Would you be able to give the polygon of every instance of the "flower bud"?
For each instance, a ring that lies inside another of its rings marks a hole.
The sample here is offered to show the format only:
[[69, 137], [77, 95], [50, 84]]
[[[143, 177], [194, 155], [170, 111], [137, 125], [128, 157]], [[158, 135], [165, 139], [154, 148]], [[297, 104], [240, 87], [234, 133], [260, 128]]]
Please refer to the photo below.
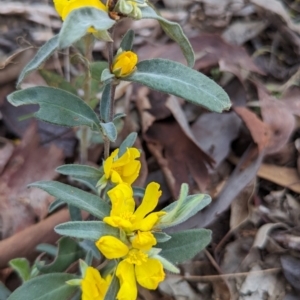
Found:
[[130, 51], [123, 51], [115, 57], [115, 58], [112, 65], [112, 73], [117, 77], [124, 77], [128, 76], [136, 70], [136, 65], [138, 61], [138, 57], [137, 56], [134, 52]]

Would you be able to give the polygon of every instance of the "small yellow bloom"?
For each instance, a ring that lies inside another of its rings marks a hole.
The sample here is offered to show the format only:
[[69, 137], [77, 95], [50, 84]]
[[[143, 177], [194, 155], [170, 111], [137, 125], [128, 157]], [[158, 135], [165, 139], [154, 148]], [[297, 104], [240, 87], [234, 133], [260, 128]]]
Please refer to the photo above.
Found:
[[99, 0], [54, 0], [54, 4], [56, 10], [63, 20], [65, 20], [69, 13], [74, 10], [77, 9], [84, 7], [93, 7], [102, 10], [107, 11], [107, 9], [105, 5]]
[[110, 179], [114, 183], [120, 183], [124, 182], [130, 185], [137, 179], [141, 166], [141, 162], [135, 159], [140, 158], [140, 153], [138, 149], [134, 148], [127, 148], [127, 150], [119, 159], [118, 157], [119, 149], [117, 149], [111, 153], [111, 155], [105, 160], [103, 165], [104, 171], [104, 176], [106, 180]]
[[129, 75], [135, 71], [136, 69], [136, 65], [138, 61], [138, 57], [134, 52], [130, 51], [123, 51], [115, 57], [115, 58], [112, 65], [112, 73], [114, 73], [116, 77], [125, 77]]
[[[128, 234], [137, 231], [137, 237], [133, 238], [136, 248], [145, 250], [149, 249], [156, 244], [156, 240], [150, 231], [158, 222], [161, 216], [167, 213], [163, 212], [152, 212], [158, 204], [159, 197], [161, 196], [161, 192], [159, 184], [151, 181], [146, 188], [144, 197], [140, 206], [135, 211], [135, 203], [133, 197], [133, 192], [131, 187], [125, 184], [119, 184], [108, 192], [108, 195], [112, 204], [112, 208], [109, 216], [104, 218], [103, 221], [111, 226], [120, 228], [126, 231]], [[146, 235], [145, 232], [149, 232]]]
[[82, 296], [82, 300], [103, 300], [104, 298], [112, 278], [111, 277], [110, 275], [103, 279], [100, 274], [98, 270], [92, 267], [87, 267], [84, 277], [81, 281]]
[[[130, 248], [122, 242], [116, 238], [108, 236], [105, 236], [99, 239], [106, 242], [97, 242], [96, 244], [99, 249], [107, 258], [111, 259], [124, 258], [118, 265], [116, 271], [116, 276], [118, 277], [120, 284], [120, 289], [117, 296], [117, 300], [136, 300], [137, 296], [137, 282], [144, 287], [152, 290], [157, 288], [159, 283], [164, 280], [165, 276], [162, 263], [157, 259], [153, 258], [149, 258], [147, 252], [139, 249]], [[124, 257], [120, 255], [124, 253]]]
[[129, 249], [123, 242], [116, 238], [112, 236], [102, 236], [96, 243], [97, 248], [101, 251], [106, 258], [110, 259], [114, 259], [123, 257], [128, 254], [129, 250]]

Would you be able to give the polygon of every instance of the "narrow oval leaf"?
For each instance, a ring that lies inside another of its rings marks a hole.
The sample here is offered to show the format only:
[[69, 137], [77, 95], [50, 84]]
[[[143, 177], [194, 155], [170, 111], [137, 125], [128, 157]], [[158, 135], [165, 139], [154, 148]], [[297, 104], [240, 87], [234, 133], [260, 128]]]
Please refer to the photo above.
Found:
[[118, 278], [114, 275], [113, 274], [113, 278], [108, 289], [106, 294], [104, 298], [104, 300], [109, 300], [116, 299], [117, 295], [118, 292], [120, 288], [120, 284]]
[[100, 123], [100, 125], [102, 128], [104, 135], [108, 137], [108, 138], [111, 142], [115, 142], [117, 138], [117, 130], [115, 124], [113, 122], [109, 122], [107, 123]]
[[17, 84], [17, 88], [19, 88], [22, 82], [28, 74], [37, 69], [38, 69], [41, 64], [50, 57], [50, 56], [58, 47], [58, 35], [56, 35], [46, 42], [38, 51], [35, 56], [24, 68], [20, 74]]
[[38, 268], [42, 273], [47, 273], [62, 272], [66, 270], [72, 263], [85, 256], [85, 252], [77, 243], [77, 242], [72, 239], [67, 237], [64, 237], [59, 240], [58, 245], [58, 252], [56, 257], [54, 261], [50, 264], [41, 266], [38, 262], [37, 266]]
[[64, 299], [68, 299], [75, 293], [78, 288], [77, 286], [73, 286], [66, 284], [66, 281], [79, 278], [76, 276], [71, 274], [57, 273], [48, 274], [39, 276], [33, 279], [26, 282], [13, 292], [7, 300], [45, 300]]
[[41, 181], [30, 184], [29, 187], [36, 187], [41, 189], [58, 198], [69, 204], [73, 205], [79, 208], [88, 212], [97, 218], [102, 219], [110, 214], [110, 206], [106, 203], [99, 197], [90, 193], [83, 191], [79, 189], [59, 182], [53, 181]]
[[74, 176], [92, 178], [98, 180], [103, 176], [103, 171], [100, 169], [89, 166], [76, 164], [68, 164], [60, 166], [56, 170], [57, 172], [64, 175]]
[[154, 232], [153, 234], [155, 238], [158, 243], [162, 243], [167, 241], [171, 239], [171, 236], [163, 232]]
[[57, 199], [55, 200], [49, 205], [48, 212], [51, 213], [53, 212], [60, 207], [66, 204], [65, 202], [60, 199]]
[[39, 111], [34, 114], [34, 116], [44, 121], [63, 126], [74, 127], [82, 125], [86, 125], [93, 129], [98, 128], [99, 119], [93, 110], [78, 97], [68, 92], [58, 89], [50, 87], [33, 87], [23, 90], [14, 92], [7, 97], [8, 100], [12, 105], [17, 106], [31, 104], [38, 104], [40, 107]]
[[181, 26], [177, 23], [169, 21], [158, 15], [157, 14], [154, 9], [149, 6], [146, 6], [141, 8], [143, 18], [145, 19], [149, 18], [158, 20], [162, 28], [169, 37], [177, 43], [178, 43], [187, 61], [189, 67], [193, 67], [195, 62], [194, 53], [193, 49], [188, 39], [183, 32]]
[[110, 116], [110, 111], [111, 107], [110, 103], [111, 99], [111, 84], [107, 84], [104, 89], [102, 95], [100, 103], [100, 116], [102, 121], [105, 122], [109, 122]]
[[163, 243], [158, 243], [155, 247], [163, 249], [159, 254], [166, 259], [175, 264], [181, 263], [188, 260], [192, 259], [195, 255], [201, 251], [210, 243], [211, 239], [211, 231], [206, 229], [191, 229], [193, 230], [188, 230], [170, 234], [171, 238], [170, 240]]
[[123, 80], [131, 81], [143, 84], [155, 90], [156, 90], [178, 96], [197, 105], [200, 105], [212, 111], [221, 112], [229, 109], [231, 105], [229, 97], [223, 89], [216, 83], [201, 73], [176, 62], [163, 59], [152, 59], [143, 61], [137, 64], [137, 70], [130, 76], [123, 78]]
[[133, 30], [131, 29], [127, 31], [123, 38], [121, 42], [120, 47], [123, 51], [130, 51], [132, 50], [135, 34]]
[[129, 148], [133, 146], [135, 142], [137, 137], [137, 133], [135, 132], [133, 132], [129, 134], [121, 144], [119, 148], [119, 151], [118, 156], [120, 157], [126, 152], [127, 148]]
[[1, 281], [0, 284], [0, 300], [7, 300], [7, 299], [11, 293], [11, 292]]
[[[178, 208], [179, 200], [172, 203], [162, 210], [168, 213], [160, 219], [161, 220], [157, 227], [160, 229], [163, 229], [175, 226], [185, 221], [193, 216], [198, 212], [211, 203], [211, 196], [204, 194], [199, 194], [195, 195], [192, 195], [185, 198], [182, 202]], [[171, 218], [168, 218], [170, 214]], [[174, 210], [174, 214], [172, 214], [173, 212]]]
[[85, 7], [78, 9], [74, 10], [69, 14], [64, 22], [61, 30], [59, 34], [59, 42], [58, 40], [59, 48], [62, 49], [71, 46], [75, 42], [87, 34], [87, 30], [92, 27], [98, 31], [106, 30], [112, 27], [116, 22], [109, 17], [107, 12], [91, 7]]
[[58, 234], [78, 238], [82, 238], [97, 241], [102, 235], [109, 235], [119, 237], [119, 230], [100, 221], [77, 221], [73, 222], [68, 222], [60, 224], [55, 227], [55, 230]]

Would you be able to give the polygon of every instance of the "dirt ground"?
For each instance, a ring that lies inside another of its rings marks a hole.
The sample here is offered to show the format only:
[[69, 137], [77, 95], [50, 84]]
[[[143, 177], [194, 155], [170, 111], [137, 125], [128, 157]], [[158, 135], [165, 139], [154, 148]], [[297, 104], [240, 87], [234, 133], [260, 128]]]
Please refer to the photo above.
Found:
[[[209, 247], [191, 261], [181, 265], [181, 275], [169, 274], [156, 292], [139, 289], [139, 299], [190, 300], [232, 299], [247, 300], [295, 300], [300, 298], [300, 100], [300, 2], [296, 0], [158, 0], [153, 2], [164, 17], [181, 24], [194, 49], [196, 57], [195, 68], [216, 81], [227, 91], [232, 103], [231, 110], [222, 114], [212, 113], [172, 96], [162, 94], [137, 85], [121, 84], [117, 92], [117, 112], [127, 114], [120, 126], [120, 134], [114, 148], [132, 131], [138, 131], [138, 145], [143, 151], [142, 161], [144, 165], [137, 186], [154, 180], [160, 183], [163, 191], [160, 206], [165, 206], [176, 199], [182, 182], [188, 183], [192, 193], [201, 192], [210, 194], [213, 200], [210, 206], [173, 230], [205, 227], [213, 230], [213, 239]], [[41, 243], [55, 244], [59, 237], [53, 231], [53, 226], [70, 218], [64, 209], [48, 215], [48, 206], [54, 199], [44, 192], [25, 188], [29, 183], [39, 180], [59, 180], [74, 184], [69, 178], [61, 177], [54, 171], [57, 166], [78, 161], [78, 144], [75, 131], [34, 120], [31, 114], [36, 110], [35, 106], [12, 107], [5, 97], [16, 89], [15, 84], [21, 70], [34, 55], [39, 47], [60, 30], [61, 22], [54, 9], [51, 1], [24, 1], [0, 0], [0, 237], [0, 279], [11, 291], [21, 283], [6, 263], [14, 257], [26, 257], [32, 260], [40, 253], [34, 249]], [[180, 48], [165, 36], [156, 20], [142, 20], [135, 22], [128, 20], [115, 30], [117, 45], [128, 28], [134, 28], [136, 35], [134, 47], [141, 60], [160, 57], [185, 63]], [[71, 48], [69, 53], [57, 53], [47, 61], [42, 70], [32, 73], [22, 84], [22, 88], [50, 83], [46, 71], [64, 75], [73, 57]], [[90, 148], [89, 164], [94, 165], [102, 161], [103, 145], [99, 143]], [[105, 43], [97, 41], [93, 54], [95, 59], [107, 59]], [[71, 81], [80, 71], [80, 66], [73, 64], [69, 71]]]

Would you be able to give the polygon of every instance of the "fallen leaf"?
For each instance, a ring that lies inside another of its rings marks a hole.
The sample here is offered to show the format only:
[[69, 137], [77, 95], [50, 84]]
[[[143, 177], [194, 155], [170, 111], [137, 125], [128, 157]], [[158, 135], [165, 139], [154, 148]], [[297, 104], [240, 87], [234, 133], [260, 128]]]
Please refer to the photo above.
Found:
[[31, 126], [26, 133], [19, 146], [15, 148], [14, 152], [0, 177], [1, 186], [0, 193], [0, 216], [2, 237], [6, 238], [23, 229], [27, 226], [36, 222], [36, 218], [40, 220], [44, 218], [48, 212], [48, 206], [54, 198], [42, 190], [36, 189], [27, 189], [27, 185], [38, 180], [53, 180], [57, 175], [54, 169], [63, 163], [63, 155], [62, 151], [52, 145], [48, 148], [39, 146], [38, 138], [36, 134], [36, 126]]

